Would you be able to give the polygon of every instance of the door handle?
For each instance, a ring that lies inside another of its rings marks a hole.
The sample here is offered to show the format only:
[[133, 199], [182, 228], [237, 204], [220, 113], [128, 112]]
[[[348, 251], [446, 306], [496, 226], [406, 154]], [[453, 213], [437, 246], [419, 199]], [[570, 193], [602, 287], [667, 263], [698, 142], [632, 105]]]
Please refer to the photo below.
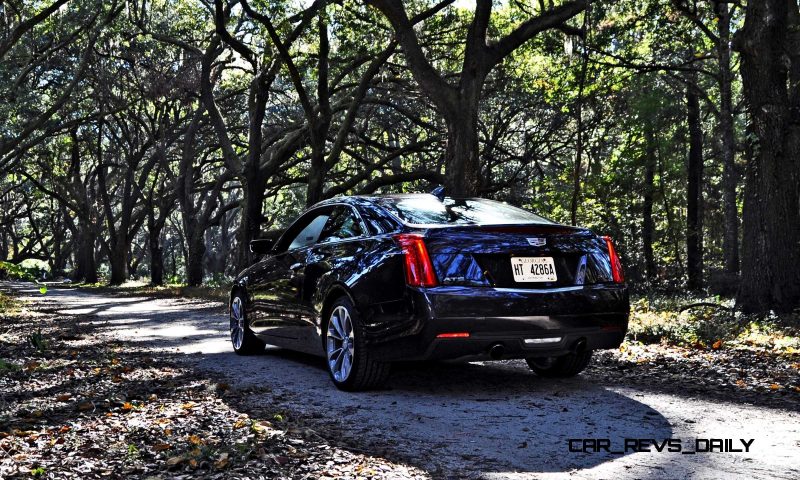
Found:
[[304, 266], [303, 263], [300, 262], [292, 264], [289, 268], [290, 270], [295, 273], [299, 270]]

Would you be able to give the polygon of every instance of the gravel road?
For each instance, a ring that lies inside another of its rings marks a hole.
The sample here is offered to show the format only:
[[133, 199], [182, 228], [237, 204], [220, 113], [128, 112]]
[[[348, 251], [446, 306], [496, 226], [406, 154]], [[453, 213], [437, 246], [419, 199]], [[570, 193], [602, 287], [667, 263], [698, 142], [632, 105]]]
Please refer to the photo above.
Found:
[[[566, 380], [541, 379], [530, 372], [524, 362], [444, 363], [406, 365], [396, 369], [386, 390], [354, 394], [337, 391], [330, 382], [322, 360], [273, 348], [256, 357], [239, 357], [232, 353], [227, 336], [227, 317], [223, 305], [194, 300], [133, 298], [65, 289], [50, 289], [46, 295], [49, 309], [68, 314], [82, 315], [104, 334], [133, 342], [156, 353], [178, 353], [196, 369], [223, 378], [234, 388], [246, 393], [238, 409], [280, 408], [309, 421], [323, 435], [336, 438], [349, 446], [423, 469], [436, 478], [664, 478], [800, 478], [800, 414], [796, 411], [752, 405], [731, 398], [727, 400], [676, 390], [625, 385], [606, 372], [591, 369], [577, 378]], [[569, 452], [569, 439], [610, 439], [612, 451], [623, 450], [625, 439], [681, 439], [683, 452], [629, 452], [620, 454]], [[733, 447], [743, 449], [740, 439], [753, 440], [748, 452], [685, 454], [707, 444], [705, 439], [733, 439]], [[21, 294], [41, 297], [37, 290], [28, 289]]]

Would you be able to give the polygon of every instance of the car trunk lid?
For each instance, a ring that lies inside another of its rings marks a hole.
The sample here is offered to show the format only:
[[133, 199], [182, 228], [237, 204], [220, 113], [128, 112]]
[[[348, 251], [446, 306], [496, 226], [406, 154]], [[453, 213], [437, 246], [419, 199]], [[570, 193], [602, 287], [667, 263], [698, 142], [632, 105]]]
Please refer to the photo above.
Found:
[[602, 239], [585, 229], [560, 225], [533, 224], [529, 225], [455, 226], [428, 228], [425, 234], [425, 242], [441, 285], [490, 286], [500, 288], [551, 288], [605, 282], [611, 280], [606, 244]]

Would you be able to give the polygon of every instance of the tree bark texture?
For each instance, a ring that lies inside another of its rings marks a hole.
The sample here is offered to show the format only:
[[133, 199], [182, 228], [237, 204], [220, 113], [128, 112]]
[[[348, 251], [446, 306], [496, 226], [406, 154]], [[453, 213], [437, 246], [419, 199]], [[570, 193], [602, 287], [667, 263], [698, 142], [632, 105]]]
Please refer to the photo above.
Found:
[[702, 288], [703, 282], [703, 208], [702, 193], [703, 171], [703, 135], [701, 125], [699, 98], [691, 81], [686, 93], [687, 109], [687, 120], [689, 135], [689, 145], [687, 163], [687, 229], [686, 233], [688, 282], [687, 287], [691, 290], [698, 290]]
[[792, 0], [760, 0], [747, 3], [744, 28], [737, 34], [736, 45], [741, 54], [741, 71], [744, 95], [749, 115], [749, 152], [745, 177], [741, 277], [737, 300], [738, 307], [747, 312], [764, 312], [770, 310], [789, 312], [800, 305], [800, 189], [800, 45], [798, 37], [798, 5]]
[[732, 92], [733, 74], [731, 67], [731, 54], [730, 13], [728, 3], [724, 1], [716, 1], [716, 8], [719, 39], [717, 43], [719, 67], [718, 81], [720, 92], [719, 121], [721, 144], [721, 152], [723, 168], [722, 193], [724, 224], [723, 246], [724, 266], [725, 272], [734, 276], [739, 270], [739, 216], [737, 202], [737, 186], [739, 181], [735, 161], [736, 140], [735, 142], [733, 95]]
[[655, 279], [657, 275], [657, 268], [654, 256], [653, 247], [653, 243], [655, 231], [653, 216], [653, 208], [655, 188], [656, 152], [656, 145], [652, 126], [648, 124], [645, 130], [645, 160], [643, 198], [643, 217], [642, 229], [643, 251], [645, 259], [645, 271], [647, 280], [651, 281]]

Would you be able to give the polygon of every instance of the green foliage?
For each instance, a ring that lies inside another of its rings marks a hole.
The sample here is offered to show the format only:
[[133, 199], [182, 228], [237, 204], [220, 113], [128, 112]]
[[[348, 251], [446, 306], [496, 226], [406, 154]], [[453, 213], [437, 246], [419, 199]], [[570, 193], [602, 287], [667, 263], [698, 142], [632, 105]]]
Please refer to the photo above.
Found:
[[127, 454], [129, 458], [136, 458], [140, 455], [140, 451], [138, 447], [134, 444], [129, 444], [127, 448]]
[[[359, 1], [327, 2], [302, 31], [294, 32], [311, 2], [251, 0], [253, 9], [268, 16], [284, 42], [296, 35], [289, 48], [293, 68], [278, 60], [278, 51], [264, 25], [247, 15], [234, 1], [224, 25], [216, 25], [213, 8], [194, 0], [159, 0], [137, 4], [101, 24], [111, 5], [91, 0], [77, 0], [23, 37], [0, 68], [0, 116], [7, 120], [0, 144], [22, 131], [30, 118], [44, 111], [72, 79], [80, 78], [75, 91], [47, 124], [26, 135], [31, 144], [11, 157], [0, 151], [0, 191], [7, 192], [0, 215], [3, 240], [1, 258], [47, 257], [55, 276], [68, 275], [82, 265], [78, 249], [84, 236], [92, 239], [100, 276], [108, 276], [112, 238], [126, 238], [134, 277], [150, 277], [148, 235], [161, 217], [159, 237], [164, 257], [163, 278], [170, 284], [184, 284], [193, 228], [204, 238], [204, 265], [210, 285], [222, 288], [239, 266], [241, 207], [246, 185], [259, 185], [263, 193], [261, 230], [284, 227], [306, 208], [307, 184], [312, 168], [309, 118], [299, 103], [304, 94], [317, 114], [326, 100], [332, 107], [323, 154], [330, 153], [369, 62], [389, 45], [394, 35], [383, 14]], [[713, 43], [700, 24], [714, 33], [718, 22], [710, 2], [700, 2], [690, 19], [673, 0], [599, 2], [566, 23], [573, 28], [587, 27], [585, 40], [554, 28], [537, 34], [491, 71], [481, 97], [479, 129], [484, 196], [523, 206], [560, 222], [570, 222], [576, 171], [579, 187], [577, 223], [615, 239], [630, 283], [638, 289], [681, 289], [686, 275], [686, 85], [700, 91], [705, 144], [704, 225], [705, 266], [709, 269], [721, 268], [724, 226], [721, 203], [722, 173], [719, 151], [719, 67]], [[446, 134], [441, 115], [421, 92], [399, 46], [369, 82], [351, 128], [342, 131], [344, 146], [337, 158], [325, 158], [324, 192], [344, 185], [343, 194], [431, 191], [429, 180], [415, 180], [370, 187], [370, 183], [390, 176], [419, 172], [442, 172]], [[414, 26], [428, 60], [453, 85], [464, 66], [465, 39], [474, 15], [474, 2], [457, 2]], [[487, 40], [495, 42], [542, 9], [564, 3], [556, 2], [493, 2]], [[644, 282], [642, 229], [645, 191], [653, 187], [653, 249], [658, 275], [652, 283]], [[253, 107], [264, 94], [260, 166], [247, 166]], [[0, 261], [0, 278], [35, 280], [44, 273], [43, 268]], [[220, 115], [213, 120], [201, 101], [204, 52], [214, 52], [207, 85]], [[329, 40], [328, 89], [320, 82], [320, 18], [326, 23]], [[643, 184], [649, 148], [655, 151], [656, 168], [653, 186]], [[80, 73], [76, 65], [96, 34], [90, 68]], [[438, 3], [426, 0], [403, 2], [412, 16]], [[298, 131], [302, 138], [283, 159], [273, 147], [289, 145]], [[744, 144], [744, 114], [735, 117], [737, 144]], [[22, 2], [19, 21], [37, 10], [36, 2]], [[241, 173], [259, 169], [266, 177], [250, 183]], [[732, 21], [733, 34], [742, 26], [743, 9], [737, 8]], [[733, 105], [741, 105], [741, 82], [735, 76]], [[186, 136], [196, 114], [199, 126], [193, 139]], [[274, 74], [275, 80], [262, 93], [256, 88]], [[737, 153], [738, 168], [744, 168], [744, 153]], [[223, 27], [230, 37], [216, 43]], [[179, 179], [187, 179], [186, 188], [175, 188]], [[228, 138], [230, 151], [223, 148], [221, 138]], [[58, 55], [46, 49], [60, 44]]]
[[33, 333], [28, 336], [28, 343], [36, 349], [39, 354], [43, 354], [47, 349], [50, 343], [47, 341], [42, 333], [41, 328], [38, 328], [36, 332]]
[[46, 475], [46, 470], [45, 468], [41, 466], [30, 470], [31, 476], [38, 478], [38, 477], [42, 477]]
[[22, 368], [18, 365], [10, 362], [0, 358], [0, 375], [11, 372], [19, 371]]
[[[746, 315], [730, 310], [733, 301], [727, 299], [669, 295], [650, 295], [633, 300], [628, 336], [629, 341], [639, 342], [648, 344], [661, 343], [694, 348], [751, 348], [789, 353], [800, 351], [800, 315], [788, 315], [780, 317], [772, 315]], [[704, 304], [695, 307], [687, 308], [698, 303]], [[720, 305], [714, 307], [705, 304]]]
[[5, 279], [27, 281], [35, 281], [46, 275], [47, 271], [38, 266], [24, 266], [5, 261], [0, 261], [0, 279]]

